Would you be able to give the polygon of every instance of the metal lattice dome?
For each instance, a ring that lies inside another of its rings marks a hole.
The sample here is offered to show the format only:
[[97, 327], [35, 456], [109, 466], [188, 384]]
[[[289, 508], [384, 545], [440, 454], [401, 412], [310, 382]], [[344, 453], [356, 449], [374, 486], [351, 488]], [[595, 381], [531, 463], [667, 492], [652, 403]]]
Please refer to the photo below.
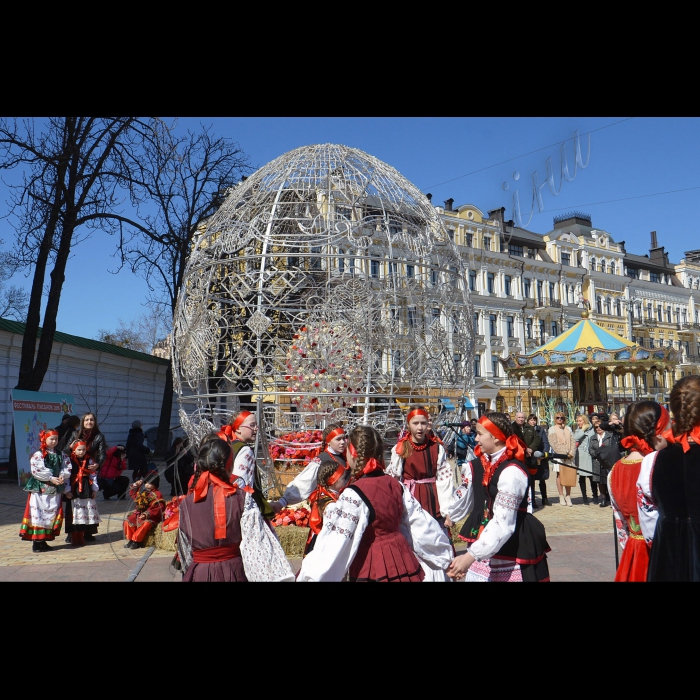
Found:
[[471, 384], [473, 367], [472, 310], [461, 257], [432, 205], [420, 191], [390, 166], [359, 150], [340, 145], [327, 144], [302, 147], [280, 156], [234, 188], [193, 244], [175, 314], [172, 347], [175, 390], [179, 396], [183, 426], [195, 442], [214, 425], [219, 426], [243, 402], [259, 407], [259, 419], [282, 423], [292, 405], [300, 415], [312, 416], [316, 426], [338, 411], [365, 423], [374, 415], [406, 401], [433, 401], [442, 395], [464, 396]]

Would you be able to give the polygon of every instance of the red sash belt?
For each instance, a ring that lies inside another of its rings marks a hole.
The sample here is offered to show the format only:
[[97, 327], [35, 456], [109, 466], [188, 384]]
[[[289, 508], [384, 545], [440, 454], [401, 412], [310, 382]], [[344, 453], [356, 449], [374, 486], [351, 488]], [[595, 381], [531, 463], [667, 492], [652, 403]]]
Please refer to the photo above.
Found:
[[194, 563], [209, 563], [228, 560], [233, 558], [240, 557], [240, 546], [236, 544], [228, 546], [217, 546], [196, 550], [192, 550], [192, 559]]

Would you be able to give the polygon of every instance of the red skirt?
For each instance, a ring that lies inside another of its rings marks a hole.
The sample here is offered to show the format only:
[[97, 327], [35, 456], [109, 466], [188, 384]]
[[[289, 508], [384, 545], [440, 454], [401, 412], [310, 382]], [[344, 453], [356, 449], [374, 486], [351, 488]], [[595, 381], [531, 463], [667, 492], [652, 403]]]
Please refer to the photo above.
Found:
[[615, 578], [615, 582], [645, 582], [647, 579], [647, 573], [649, 562], [649, 549], [644, 539], [639, 539], [630, 537], [627, 542], [622, 554]]

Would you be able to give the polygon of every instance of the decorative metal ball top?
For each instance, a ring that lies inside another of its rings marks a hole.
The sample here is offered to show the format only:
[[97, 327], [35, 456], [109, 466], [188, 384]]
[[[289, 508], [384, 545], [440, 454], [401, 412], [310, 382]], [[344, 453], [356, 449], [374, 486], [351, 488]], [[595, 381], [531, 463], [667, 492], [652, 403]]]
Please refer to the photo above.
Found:
[[366, 420], [375, 412], [389, 409], [395, 400], [434, 401], [442, 395], [463, 396], [471, 384], [473, 368], [473, 315], [462, 260], [433, 206], [421, 192], [393, 168], [362, 151], [341, 145], [325, 144], [300, 148], [281, 155], [234, 188], [193, 244], [175, 314], [172, 347], [174, 381], [185, 429], [197, 442], [201, 420], [205, 427], [224, 419], [242, 403], [261, 402], [274, 423], [284, 424], [291, 406], [318, 425], [339, 410]]

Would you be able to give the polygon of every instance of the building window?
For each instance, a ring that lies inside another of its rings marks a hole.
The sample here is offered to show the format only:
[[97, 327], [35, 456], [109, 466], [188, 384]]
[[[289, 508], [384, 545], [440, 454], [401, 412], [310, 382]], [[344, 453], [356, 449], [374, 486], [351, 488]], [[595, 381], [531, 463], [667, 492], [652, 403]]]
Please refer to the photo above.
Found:
[[376, 260], [371, 260], [371, 277], [376, 278], [380, 277], [379, 276], [379, 262]]
[[605, 312], [607, 315], [611, 315], [611, 302], [610, 298], [607, 298], [605, 304]]
[[663, 320], [662, 315], [662, 309], [661, 305], [657, 305], [657, 321], [661, 321]]
[[652, 272], [654, 271], [650, 272], [650, 281], [659, 283], [660, 281], [660, 274], [657, 272]]
[[453, 356], [453, 361], [456, 367], [457, 366], [461, 363], [461, 354], [459, 353], [454, 353]]
[[652, 304], [648, 302], [647, 307], [647, 319], [649, 320], [653, 320], [653, 315]]
[[528, 339], [532, 339], [533, 335], [533, 322], [532, 318], [527, 318], [525, 321], [525, 330], [526, 338]]
[[545, 333], [545, 321], [543, 320], [539, 320], [538, 325], [539, 323], [539, 330], [540, 338], [543, 342], [544, 341]]
[[596, 298], [596, 309], [597, 313], [602, 314], [602, 300], [600, 296], [599, 296], [597, 297]]
[[484, 236], [483, 239], [483, 246], [485, 250], [490, 251], [491, 249], [491, 238], [488, 236]]
[[509, 246], [509, 251], [508, 251], [510, 255], [515, 256], [524, 257], [524, 250], [522, 245], [511, 244]]
[[341, 274], [344, 273], [345, 267], [345, 261], [344, 257], [345, 253], [342, 249], [339, 249], [338, 266], [339, 271]]
[[533, 248], [529, 248], [527, 251], [527, 257], [530, 259], [535, 259], [536, 257], [536, 250]]
[[670, 307], [667, 307], [666, 310], [667, 322], [670, 323], [672, 322], [672, 312]]
[[589, 262], [591, 272], [595, 272], [596, 268], [596, 259], [593, 257], [590, 258], [590, 264]]
[[337, 218], [344, 219], [350, 221], [352, 217], [352, 212], [350, 208], [336, 205], [335, 209]]
[[474, 332], [477, 336], [480, 333], [479, 328], [479, 314], [478, 312], [474, 312], [473, 316]]
[[406, 266], [406, 274], [407, 278], [414, 278], [415, 274], [415, 269], [414, 265], [408, 264]]
[[551, 335], [556, 338], [559, 334], [558, 327], [558, 322], [556, 321], [552, 321], [551, 324]]
[[498, 359], [492, 359], [492, 372], [494, 377], [498, 377], [499, 375], [499, 364], [500, 364]]
[[469, 285], [470, 291], [476, 291], [477, 287], [477, 272], [474, 270], [470, 270], [469, 273]]
[[550, 300], [554, 300], [555, 298], [555, 284], [550, 282], [549, 285], [549, 296]]
[[654, 338], [650, 337], [649, 340], [649, 348], [652, 349], [654, 348]]
[[618, 298], [615, 303], [616, 312], [617, 316], [622, 316], [621, 300]]
[[492, 337], [497, 335], [497, 323], [495, 314], [489, 314], [489, 333]]
[[408, 323], [409, 327], [414, 327], [416, 324], [416, 312], [415, 308], [409, 307], [408, 310]]
[[489, 294], [493, 294], [494, 292], [494, 273], [487, 273], [487, 290]]
[[633, 268], [629, 268], [628, 266], [627, 271], [627, 276], [633, 279], [639, 279], [639, 269]]
[[530, 298], [531, 294], [531, 280], [528, 278], [523, 278], [522, 283], [523, 281], [523, 296], [526, 298]]
[[455, 235], [455, 230], [451, 228], [448, 228], [448, 235], [451, 241], [454, 241]]
[[475, 355], [474, 360], [474, 376], [476, 377], [480, 377], [481, 375], [481, 359], [480, 355]]
[[505, 275], [504, 278], [504, 289], [505, 293], [508, 297], [512, 295], [512, 277], [509, 275]]
[[507, 334], [509, 338], [514, 336], [514, 317], [512, 316], [507, 316], [506, 320], [507, 322]]
[[614, 262], [610, 264], [610, 274], [616, 275], [616, 267]]
[[568, 266], [572, 265], [571, 264], [571, 258], [570, 253], [562, 253], [561, 257], [562, 259], [562, 264]]
[[393, 261], [390, 261], [388, 265], [389, 276], [393, 277], [397, 275], [397, 263]]
[[432, 286], [437, 286], [438, 284], [439, 274], [437, 270], [431, 270], [431, 282]]
[[466, 233], [465, 240], [466, 238], [466, 245], [469, 247], [473, 247], [473, 234], [471, 233]]
[[440, 308], [434, 308], [436, 307], [432, 308], [432, 317], [433, 321], [437, 320], [439, 321], [441, 313]]
[[681, 312], [682, 319], [682, 323], [687, 323], [687, 310], [685, 309], [684, 308]]
[[541, 303], [543, 299], [543, 282], [539, 279], [537, 282], [537, 300], [541, 305]]

